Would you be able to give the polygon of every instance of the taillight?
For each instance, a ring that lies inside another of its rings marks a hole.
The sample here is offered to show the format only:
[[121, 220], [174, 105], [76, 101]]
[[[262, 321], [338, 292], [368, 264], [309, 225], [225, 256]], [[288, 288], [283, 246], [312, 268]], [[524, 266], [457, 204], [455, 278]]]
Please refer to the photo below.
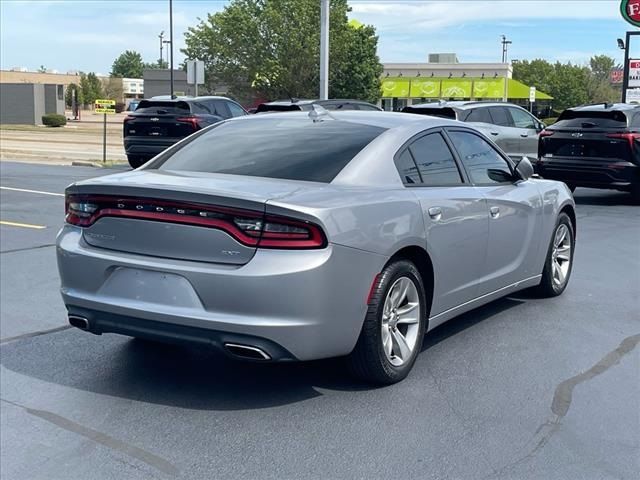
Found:
[[102, 217], [119, 217], [207, 227], [222, 230], [244, 245], [262, 248], [303, 249], [324, 248], [327, 243], [325, 235], [320, 227], [310, 222], [277, 215], [266, 215], [262, 212], [224, 207], [151, 199], [114, 197], [99, 195], [86, 195], [68, 194], [66, 198], [66, 222], [75, 226], [89, 227]]
[[193, 129], [196, 130], [198, 129], [198, 119], [195, 117], [188, 116], [190, 117], [180, 117], [176, 118], [176, 121], [182, 123], [186, 123], [190, 124]]
[[540, 138], [552, 136], [555, 132], [554, 131], [546, 130], [547, 129], [540, 131], [539, 136]]
[[634, 144], [636, 140], [640, 140], [640, 133], [611, 133], [606, 135], [606, 137], [615, 139], [626, 140], [631, 148], [634, 149]]

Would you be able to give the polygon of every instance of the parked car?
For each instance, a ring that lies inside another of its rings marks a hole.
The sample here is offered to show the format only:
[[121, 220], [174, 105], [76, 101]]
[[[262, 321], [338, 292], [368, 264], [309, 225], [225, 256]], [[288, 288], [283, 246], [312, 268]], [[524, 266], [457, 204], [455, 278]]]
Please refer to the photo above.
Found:
[[154, 156], [184, 138], [199, 130], [225, 119], [247, 115], [246, 111], [237, 103], [225, 97], [208, 96], [204, 97], [153, 98], [141, 100], [135, 111], [130, 113], [124, 120], [123, 127], [124, 146], [129, 164], [134, 168], [138, 168]]
[[297, 100], [281, 100], [259, 104], [255, 113], [292, 111], [310, 111], [313, 105], [318, 105], [327, 110], [354, 110], [377, 111], [381, 111], [382, 109], [373, 104], [358, 100], [339, 99], [319, 100]]
[[544, 123], [519, 106], [510, 103], [478, 101], [441, 101], [408, 106], [403, 108], [402, 112], [435, 116], [457, 120], [472, 124], [490, 138], [513, 159], [517, 160], [526, 157], [534, 164], [538, 157], [537, 153], [539, 132], [545, 128]]
[[539, 151], [539, 173], [546, 178], [561, 180], [567, 184], [573, 192], [577, 186], [596, 188], [613, 189], [631, 192], [636, 196], [640, 196], [640, 105], [605, 103], [573, 108], [563, 111], [556, 123], [548, 127], [540, 134]]
[[566, 288], [572, 269], [576, 223], [573, 197], [564, 183], [530, 178], [534, 171], [526, 158], [515, 163], [478, 131], [461, 122], [396, 113], [351, 111], [324, 113], [316, 111], [253, 116], [226, 121], [197, 133], [137, 170], [79, 182], [66, 188], [66, 223], [56, 239], [62, 296], [72, 325], [96, 334], [111, 332], [152, 339], [198, 342], [238, 358], [265, 361], [312, 360], [346, 355], [350, 370], [370, 382], [393, 383], [406, 377], [420, 351], [424, 333], [464, 312], [521, 289], [535, 286], [542, 295], [559, 296]]

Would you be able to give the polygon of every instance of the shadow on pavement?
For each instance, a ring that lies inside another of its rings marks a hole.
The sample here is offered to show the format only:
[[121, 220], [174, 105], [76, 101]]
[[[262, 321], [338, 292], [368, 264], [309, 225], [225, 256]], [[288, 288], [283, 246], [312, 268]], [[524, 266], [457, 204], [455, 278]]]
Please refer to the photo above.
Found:
[[604, 206], [629, 206], [640, 205], [640, 201], [629, 193], [612, 190], [607, 190], [585, 189], [577, 188], [574, 194], [574, 199], [577, 205]]
[[[349, 392], [370, 390], [376, 387], [355, 381], [347, 373], [342, 359], [282, 364], [264, 364], [235, 361], [208, 350], [148, 342], [111, 334], [96, 336], [74, 329], [27, 339], [3, 345], [1, 359], [3, 367], [15, 372], [49, 382], [81, 390], [144, 402], [200, 410], [235, 410], [267, 408], [295, 403], [322, 395], [318, 388]], [[505, 298], [458, 317], [437, 328], [425, 336], [422, 355], [429, 355], [428, 349], [476, 324], [504, 311], [522, 305], [524, 301]]]

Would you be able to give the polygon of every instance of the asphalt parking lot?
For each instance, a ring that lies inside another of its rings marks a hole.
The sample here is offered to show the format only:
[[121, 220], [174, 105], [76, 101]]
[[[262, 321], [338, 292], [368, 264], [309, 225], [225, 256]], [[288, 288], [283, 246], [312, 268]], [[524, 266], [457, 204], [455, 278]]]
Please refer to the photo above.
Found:
[[538, 300], [525, 292], [495, 302], [457, 318], [428, 334], [422, 353], [408, 379], [396, 385], [378, 389], [355, 383], [345, 375], [340, 360], [284, 365], [260, 365], [234, 362], [200, 349], [152, 344], [114, 335], [94, 336], [66, 326], [66, 312], [59, 296], [54, 241], [63, 217], [63, 188], [72, 181], [112, 171], [84, 168], [1, 162], [0, 219], [21, 225], [1, 224], [0, 369], [2, 479], [190, 479], [219, 478], [330, 479], [337, 478], [484, 479], [636, 479], [640, 468], [640, 209], [625, 193], [581, 189], [576, 191], [578, 221], [576, 255], [572, 280], [563, 297]]

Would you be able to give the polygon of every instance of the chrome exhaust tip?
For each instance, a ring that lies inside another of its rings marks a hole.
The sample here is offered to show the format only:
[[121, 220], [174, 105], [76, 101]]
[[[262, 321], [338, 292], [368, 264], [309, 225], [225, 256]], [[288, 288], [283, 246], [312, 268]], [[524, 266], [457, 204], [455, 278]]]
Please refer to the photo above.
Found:
[[243, 359], [252, 360], [264, 361], [271, 360], [270, 356], [260, 348], [251, 346], [231, 343], [225, 343], [224, 345], [228, 352], [235, 356]]
[[69, 323], [73, 326], [80, 329], [85, 330], [89, 330], [89, 322], [87, 318], [75, 315], [69, 315], [68, 318]]

